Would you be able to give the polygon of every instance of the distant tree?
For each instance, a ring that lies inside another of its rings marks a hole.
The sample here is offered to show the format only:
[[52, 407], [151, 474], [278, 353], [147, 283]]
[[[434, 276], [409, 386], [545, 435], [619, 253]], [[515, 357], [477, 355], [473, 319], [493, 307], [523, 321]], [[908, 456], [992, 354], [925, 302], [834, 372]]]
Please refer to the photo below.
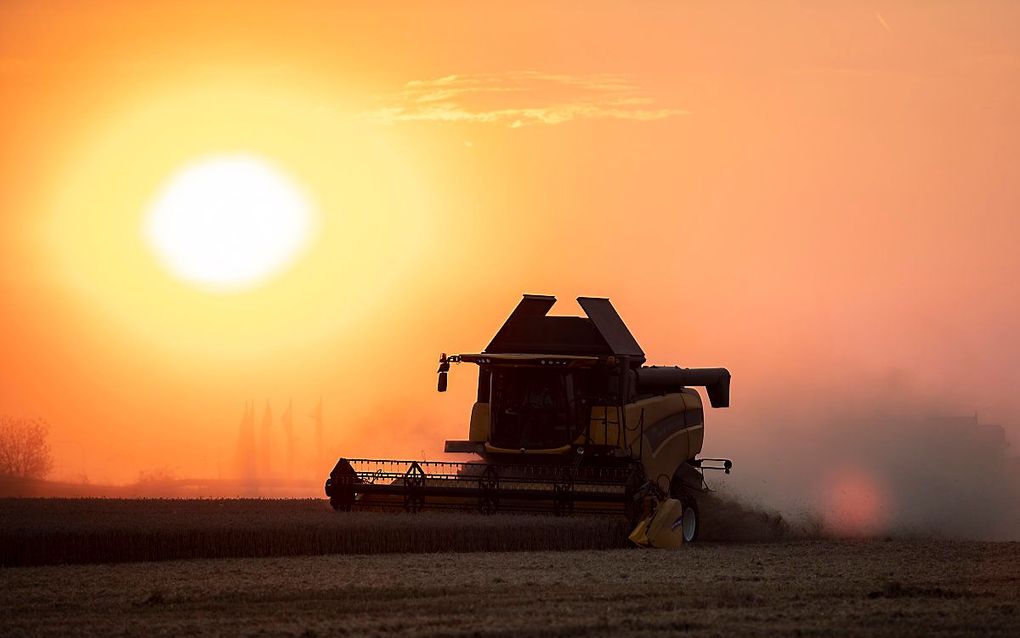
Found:
[[177, 480], [176, 470], [167, 466], [161, 466], [149, 471], [139, 471], [138, 485], [163, 485], [171, 483]]
[[6, 416], [0, 416], [0, 476], [41, 479], [50, 473], [53, 463], [48, 439], [48, 426], [44, 420]]

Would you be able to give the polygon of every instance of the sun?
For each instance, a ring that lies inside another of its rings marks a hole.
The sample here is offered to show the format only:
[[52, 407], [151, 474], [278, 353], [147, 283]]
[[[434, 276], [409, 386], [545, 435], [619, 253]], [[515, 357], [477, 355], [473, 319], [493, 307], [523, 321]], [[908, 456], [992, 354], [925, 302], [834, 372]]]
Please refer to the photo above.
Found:
[[164, 268], [177, 278], [211, 292], [235, 292], [255, 287], [283, 270], [297, 258], [310, 240], [315, 215], [310, 199], [302, 188], [269, 160], [255, 155], [235, 154], [208, 156], [190, 162], [169, 178], [156, 194], [146, 212], [143, 233], [148, 245]]
[[45, 249], [32, 264], [62, 290], [100, 338], [136, 338], [169, 359], [187, 366], [194, 356], [246, 361], [260, 354], [297, 352], [301, 347], [344, 339], [358, 345], [357, 332], [376, 322], [380, 305], [390, 301], [395, 288], [424, 276], [433, 254], [427, 250], [445, 218], [435, 203], [432, 148], [392, 128], [365, 126], [359, 106], [347, 106], [348, 95], [306, 85], [304, 81], [284, 82], [275, 90], [219, 77], [164, 85], [127, 97], [69, 142], [46, 192], [48, 213], [37, 227]]

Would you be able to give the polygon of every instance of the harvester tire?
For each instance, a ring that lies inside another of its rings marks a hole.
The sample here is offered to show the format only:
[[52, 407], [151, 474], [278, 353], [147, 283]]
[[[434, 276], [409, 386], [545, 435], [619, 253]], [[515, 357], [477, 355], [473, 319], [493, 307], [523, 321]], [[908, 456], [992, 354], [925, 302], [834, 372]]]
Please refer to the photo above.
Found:
[[700, 532], [700, 512], [695, 494], [704, 492], [704, 481], [701, 472], [689, 462], [685, 462], [678, 467], [670, 484], [670, 495], [674, 498], [680, 500], [682, 505], [683, 529], [684, 542], [696, 542]]
[[685, 543], [697, 542], [700, 529], [700, 513], [698, 508], [697, 501], [692, 497], [688, 495], [681, 498], [682, 510], [682, 530]]

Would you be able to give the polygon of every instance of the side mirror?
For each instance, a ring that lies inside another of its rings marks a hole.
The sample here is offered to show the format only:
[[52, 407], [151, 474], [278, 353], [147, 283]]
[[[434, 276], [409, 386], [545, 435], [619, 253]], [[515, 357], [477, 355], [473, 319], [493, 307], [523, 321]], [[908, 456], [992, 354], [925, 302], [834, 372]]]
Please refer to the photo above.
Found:
[[450, 363], [445, 353], [443, 353], [440, 358], [438, 372], [438, 383], [437, 388], [438, 392], [446, 392], [448, 383], [447, 374], [450, 368]]

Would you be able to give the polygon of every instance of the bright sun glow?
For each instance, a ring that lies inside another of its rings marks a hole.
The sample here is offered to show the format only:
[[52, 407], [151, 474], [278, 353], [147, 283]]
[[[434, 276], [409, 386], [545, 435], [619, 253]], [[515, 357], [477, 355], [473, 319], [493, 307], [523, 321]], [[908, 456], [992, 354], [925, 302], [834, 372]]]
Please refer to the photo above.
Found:
[[302, 189], [279, 169], [266, 160], [250, 155], [223, 155], [204, 158], [188, 165], [170, 178], [155, 197], [146, 217], [144, 232], [151, 248], [166, 268], [178, 278], [209, 290], [225, 292], [253, 287], [284, 268], [296, 258], [309, 240], [313, 223], [313, 209]]

